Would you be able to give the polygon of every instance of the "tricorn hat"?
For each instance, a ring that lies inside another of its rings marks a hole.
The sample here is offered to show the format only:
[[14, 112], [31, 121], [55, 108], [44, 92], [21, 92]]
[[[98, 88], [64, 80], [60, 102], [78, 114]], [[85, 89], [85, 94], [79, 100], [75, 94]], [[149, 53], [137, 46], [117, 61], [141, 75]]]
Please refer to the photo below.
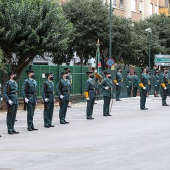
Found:
[[68, 72], [64, 71], [66, 72], [61, 72], [61, 75], [68, 74]]
[[104, 72], [105, 75], [110, 74], [112, 74], [108, 71]]
[[88, 75], [94, 73], [91, 71], [87, 71], [86, 74]]
[[14, 74], [17, 74], [11, 71], [9, 73], [8, 71], [8, 76], [10, 76]]

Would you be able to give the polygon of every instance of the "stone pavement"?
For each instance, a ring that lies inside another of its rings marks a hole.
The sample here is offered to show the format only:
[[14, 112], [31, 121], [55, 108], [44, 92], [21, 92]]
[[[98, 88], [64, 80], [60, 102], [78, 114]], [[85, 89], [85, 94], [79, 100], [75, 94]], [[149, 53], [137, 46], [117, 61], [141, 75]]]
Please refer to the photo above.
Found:
[[[86, 120], [85, 115], [86, 107], [86, 103], [75, 104], [72, 108], [68, 108], [67, 119], [71, 124], [65, 125], [60, 125], [58, 118], [58, 106], [54, 112], [54, 128], [47, 129], [43, 127], [43, 109], [37, 109], [35, 114], [34, 121], [35, 127], [39, 129], [38, 131], [28, 132], [26, 125], [26, 112], [19, 111], [17, 115], [16, 130], [20, 132], [20, 134], [11, 136], [7, 134], [5, 121], [6, 117], [6, 113], [0, 113], [0, 133], [2, 136], [0, 139], [0, 170], [51, 170], [170, 170], [170, 107], [163, 107], [161, 104], [161, 98], [155, 98], [151, 96], [147, 98], [146, 106], [150, 109], [145, 111], [139, 110], [139, 97], [133, 98], [125, 98], [120, 102], [114, 101], [111, 117], [102, 117], [102, 109], [103, 101], [99, 101], [94, 107], [94, 120]], [[166, 102], [170, 104], [170, 98], [168, 98]]]

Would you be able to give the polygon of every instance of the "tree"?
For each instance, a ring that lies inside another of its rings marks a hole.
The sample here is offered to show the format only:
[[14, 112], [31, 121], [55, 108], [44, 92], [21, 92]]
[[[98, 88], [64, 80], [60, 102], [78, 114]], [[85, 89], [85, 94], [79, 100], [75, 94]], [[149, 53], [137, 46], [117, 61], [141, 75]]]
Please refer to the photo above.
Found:
[[0, 70], [4, 70], [5, 68], [4, 55], [2, 49], [0, 49]]
[[[37, 54], [43, 56], [44, 52], [48, 52], [52, 55], [49, 56], [52, 57], [54, 62], [59, 64], [63, 62], [65, 57], [64, 52], [68, 50], [69, 45], [73, 31], [72, 24], [66, 19], [61, 6], [56, 2], [52, 0], [51, 1], [47, 0], [0, 0], [0, 45], [5, 54], [9, 64], [11, 64], [11, 69], [18, 73], [18, 78], [25, 66], [29, 64]], [[12, 53], [16, 53], [16, 58], [12, 57]], [[17, 65], [12, 61], [17, 60]]]
[[94, 57], [96, 54], [96, 44], [98, 39], [100, 39], [101, 50], [108, 46], [108, 42], [109, 36], [108, 37], [109, 29], [109, 12], [108, 7], [101, 1], [103, 0], [71, 0], [69, 1], [63, 5], [63, 8], [68, 19], [73, 23], [75, 30], [75, 32], [72, 44], [71, 44], [70, 48], [73, 48], [74, 52], [75, 50], [79, 56], [81, 60], [81, 64], [83, 61], [84, 58], [85, 60], [85, 65], [88, 60], [90, 55]]

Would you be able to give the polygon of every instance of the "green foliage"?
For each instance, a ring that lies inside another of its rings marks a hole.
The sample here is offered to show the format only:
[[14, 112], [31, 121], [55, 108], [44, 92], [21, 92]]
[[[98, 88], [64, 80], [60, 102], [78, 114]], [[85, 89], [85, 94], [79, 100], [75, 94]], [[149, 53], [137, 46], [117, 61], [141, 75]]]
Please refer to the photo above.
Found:
[[93, 58], [96, 54], [96, 43], [98, 39], [100, 40], [101, 48], [102, 49], [108, 46], [109, 21], [109, 12], [108, 7], [103, 4], [102, 0], [70, 0], [68, 3], [64, 4], [63, 8], [68, 19], [73, 23], [75, 30], [75, 32], [73, 42], [71, 47], [75, 50], [82, 60], [85, 59], [85, 63], [89, 59], [89, 55], [93, 56]]
[[4, 55], [2, 49], [0, 49], [0, 70], [4, 70], [5, 68]]
[[46, 0], [0, 0], [0, 45], [8, 59], [9, 63], [11, 62], [11, 54], [16, 53], [18, 61], [18, 66], [14, 69], [19, 72], [23, 70], [23, 69], [37, 54], [43, 56], [43, 52], [50, 52], [54, 62], [57, 63], [62, 63], [64, 60], [64, 51], [68, 48], [73, 30], [72, 24], [66, 19], [61, 6], [57, 2]]

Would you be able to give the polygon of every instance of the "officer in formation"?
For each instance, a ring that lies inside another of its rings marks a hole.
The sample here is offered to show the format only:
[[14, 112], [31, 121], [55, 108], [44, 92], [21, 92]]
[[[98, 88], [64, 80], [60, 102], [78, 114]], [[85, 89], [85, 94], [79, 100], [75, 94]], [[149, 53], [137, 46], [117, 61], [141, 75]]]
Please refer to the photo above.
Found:
[[[68, 72], [68, 81], [69, 79], [71, 86], [72, 84], [72, 75], [70, 74], [71, 72], [70, 68], [66, 67], [64, 70], [66, 71], [64, 72]], [[69, 101], [68, 107], [71, 107], [71, 101]]]
[[103, 110], [103, 116], [111, 116], [110, 111], [110, 103], [112, 96], [113, 83], [111, 79], [111, 73], [109, 72], [105, 72], [105, 76], [106, 76], [103, 80], [100, 87], [102, 88], [102, 92], [104, 101]]
[[127, 74], [128, 74], [126, 78], [127, 94], [127, 97], [131, 97], [132, 87], [132, 77], [130, 71], [128, 71]]
[[62, 75], [62, 79], [58, 82], [56, 89], [56, 93], [58, 97], [59, 95], [59, 99], [60, 107], [59, 114], [60, 124], [66, 124], [70, 123], [65, 120], [66, 116], [67, 109], [70, 97], [71, 87], [71, 85], [69, 79], [68, 72], [62, 72], [61, 75]]
[[41, 94], [42, 92], [42, 96], [44, 103], [44, 127], [48, 128], [53, 127], [55, 126], [51, 124], [53, 123], [52, 122], [54, 107], [54, 95], [55, 97], [54, 91], [53, 74], [51, 73], [47, 73], [45, 74], [47, 78], [47, 79], [44, 83], [42, 87]]
[[137, 93], [138, 85], [139, 87], [139, 82], [138, 73], [136, 72], [134, 72], [134, 75], [132, 79], [133, 87], [133, 97], [136, 97]]
[[163, 73], [161, 77], [161, 84], [162, 98], [162, 106], [169, 106], [166, 102], [166, 100], [168, 92], [168, 79], [167, 70], [165, 67], [163, 70]]
[[85, 86], [85, 90], [84, 92], [87, 102], [86, 115], [87, 119], [91, 120], [95, 118], [92, 117], [93, 113], [94, 102], [96, 97], [95, 84], [94, 77], [95, 79], [93, 72], [90, 71], [85, 73], [88, 75], [88, 80], [86, 82]]
[[10, 72], [8, 73], [9, 79], [5, 84], [3, 92], [4, 93], [4, 97], [6, 101], [8, 111], [7, 109], [7, 116], [6, 120], [7, 126], [8, 134], [13, 135], [13, 134], [17, 134], [20, 132], [15, 131], [15, 128], [14, 128], [16, 116], [18, 105], [18, 94], [17, 96], [18, 90], [18, 85], [16, 81], [17, 77], [16, 78], [16, 73], [12, 72]]
[[121, 72], [121, 68], [117, 68], [117, 72], [115, 78], [114, 77], [114, 82], [116, 86], [116, 101], [122, 101], [120, 99], [121, 85], [122, 87], [123, 78]]
[[157, 70], [156, 69], [153, 81], [154, 85], [154, 97], [159, 97], [158, 93], [159, 91], [160, 84], [160, 80], [159, 71]]
[[148, 69], [144, 68], [140, 71], [142, 71], [141, 77], [141, 81], [139, 85], [141, 87], [140, 92], [140, 106], [141, 110], [147, 110], [149, 109], [145, 107], [146, 100], [148, 88], [148, 84], [149, 80], [146, 72], [147, 70]]
[[37, 83], [35, 79], [34, 81], [35, 76], [34, 75], [34, 71], [30, 70], [27, 70], [26, 72], [28, 77], [24, 82], [22, 86], [21, 92], [24, 99], [25, 104], [24, 102], [25, 108], [23, 109], [27, 110], [27, 121], [28, 131], [39, 130], [35, 128], [33, 122], [34, 113], [37, 102], [37, 98], [36, 94], [37, 88]]
[[147, 96], [148, 98], [149, 95], [150, 90], [151, 92], [151, 75], [150, 71], [147, 70], [148, 83]]

